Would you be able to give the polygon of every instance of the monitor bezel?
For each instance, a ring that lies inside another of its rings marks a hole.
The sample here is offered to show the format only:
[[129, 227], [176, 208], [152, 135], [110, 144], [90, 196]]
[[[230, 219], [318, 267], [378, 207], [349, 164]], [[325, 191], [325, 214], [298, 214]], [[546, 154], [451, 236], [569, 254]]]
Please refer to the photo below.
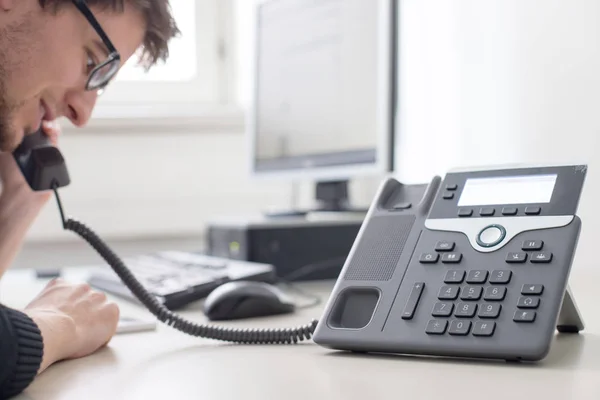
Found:
[[398, 72], [396, 64], [397, 54], [396, 44], [397, 38], [396, 19], [396, 0], [372, 0], [378, 8], [378, 17], [380, 21], [377, 42], [378, 71], [377, 96], [378, 106], [377, 137], [375, 151], [376, 162], [367, 164], [347, 164], [329, 167], [320, 165], [290, 169], [257, 170], [256, 165], [257, 154], [256, 143], [257, 138], [256, 125], [256, 117], [258, 110], [258, 67], [260, 56], [260, 50], [258, 45], [260, 38], [260, 8], [269, 3], [288, 0], [255, 0], [252, 10], [254, 26], [252, 44], [252, 67], [250, 83], [251, 97], [246, 120], [247, 158], [247, 165], [251, 179], [288, 179], [303, 180], [307, 179], [319, 181], [347, 180], [358, 177], [380, 175], [392, 172], [394, 168], [393, 156], [394, 152], [396, 93], [396, 78]]

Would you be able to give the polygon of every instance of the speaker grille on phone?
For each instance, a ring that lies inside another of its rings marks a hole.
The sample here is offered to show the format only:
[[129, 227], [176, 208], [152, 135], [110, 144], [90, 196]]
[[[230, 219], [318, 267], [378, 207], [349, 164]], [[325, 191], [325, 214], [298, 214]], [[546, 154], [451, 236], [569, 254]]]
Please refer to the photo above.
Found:
[[369, 221], [360, 240], [344, 276], [345, 280], [361, 280], [384, 281], [391, 279], [415, 220], [415, 215], [391, 216], [374, 217]]

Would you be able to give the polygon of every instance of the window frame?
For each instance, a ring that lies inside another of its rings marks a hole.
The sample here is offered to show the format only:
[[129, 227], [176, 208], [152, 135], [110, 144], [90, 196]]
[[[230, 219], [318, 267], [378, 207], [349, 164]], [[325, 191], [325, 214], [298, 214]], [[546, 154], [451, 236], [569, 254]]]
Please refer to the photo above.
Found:
[[180, 124], [183, 118], [186, 124], [196, 121], [201, 124], [207, 120], [213, 125], [217, 119], [229, 125], [232, 117], [238, 125], [242, 113], [235, 103], [235, 80], [233, 51], [228, 50], [233, 46], [234, 14], [232, 0], [193, 0], [197, 3], [195, 7], [196, 25], [196, 49], [197, 75], [192, 82], [166, 82], [120, 81], [112, 82], [98, 101], [88, 125], [90, 128], [111, 126], [116, 123], [120, 126], [137, 125], [144, 119], [168, 125]]

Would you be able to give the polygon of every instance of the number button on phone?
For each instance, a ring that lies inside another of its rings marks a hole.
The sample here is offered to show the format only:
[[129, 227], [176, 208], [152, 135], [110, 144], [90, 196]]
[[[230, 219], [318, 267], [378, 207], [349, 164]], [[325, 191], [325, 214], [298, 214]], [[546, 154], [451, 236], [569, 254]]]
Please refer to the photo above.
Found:
[[496, 318], [499, 316], [501, 309], [501, 304], [495, 303], [491, 304], [484, 304], [480, 306], [478, 316], [481, 318]]
[[482, 287], [476, 286], [472, 286], [470, 287], [468, 286], [463, 288], [461, 295], [461, 299], [464, 300], [478, 300], [481, 298], [482, 292]]
[[440, 290], [440, 291], [438, 295], [438, 299], [443, 300], [453, 300], [457, 299], [459, 292], [459, 287], [455, 286], [443, 286]]
[[468, 273], [466, 281], [468, 283], [485, 283], [487, 279], [488, 275], [488, 271], [484, 270], [473, 270]]
[[472, 334], [475, 336], [492, 336], [494, 332], [495, 328], [495, 322], [481, 321], [476, 321], [473, 325], [473, 329]]
[[462, 336], [467, 335], [470, 329], [471, 325], [471, 321], [465, 320], [455, 320], [451, 321], [450, 326], [448, 332], [451, 335], [458, 335]]
[[441, 317], [447, 317], [451, 315], [453, 310], [454, 305], [453, 303], [443, 302], [437, 302], [434, 306], [432, 313], [432, 316]]
[[471, 318], [475, 315], [477, 307], [477, 303], [458, 303], [455, 311], [454, 315], [458, 317]]
[[484, 296], [484, 300], [493, 301], [499, 301], [503, 300], [506, 294], [507, 289], [505, 287], [491, 286], [486, 288]]
[[495, 270], [491, 273], [489, 281], [490, 283], [499, 284], [504, 284], [509, 283], [510, 280], [512, 275], [512, 271], [508, 270]]
[[443, 320], [430, 320], [427, 325], [426, 332], [428, 334], [442, 334], [446, 331], [447, 325], [447, 321]]
[[464, 279], [465, 275], [465, 271], [457, 270], [451, 270], [446, 273], [446, 275], [444, 281], [446, 283], [462, 283]]

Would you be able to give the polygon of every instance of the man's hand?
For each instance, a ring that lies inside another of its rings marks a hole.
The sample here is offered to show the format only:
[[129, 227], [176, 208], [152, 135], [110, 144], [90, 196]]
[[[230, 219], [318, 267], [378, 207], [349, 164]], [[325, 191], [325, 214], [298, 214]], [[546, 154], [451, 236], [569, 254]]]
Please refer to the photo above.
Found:
[[[52, 195], [52, 191], [38, 192], [31, 190], [11, 153], [0, 153], [0, 182], [2, 186], [0, 196], [0, 277], [9, 268], [21, 247], [26, 233]], [[57, 125], [44, 122], [43, 127], [44, 131], [49, 137], [52, 144], [57, 146], [60, 130]]]
[[86, 284], [69, 284], [59, 279], [50, 282], [42, 292], [25, 308], [24, 312], [32, 318], [41, 330], [44, 344], [44, 356], [39, 372], [43, 372], [46, 368], [56, 362], [63, 360], [84, 357], [94, 352], [108, 343], [115, 333], [119, 318], [119, 309], [115, 303], [108, 302], [105, 294], [91, 290], [90, 286]]
[[[24, 191], [27, 191], [30, 197], [37, 199], [41, 206], [51, 197], [52, 192], [43, 192], [39, 193], [31, 191], [26, 182], [11, 153], [2, 153], [0, 156], [0, 180], [2, 184], [2, 196], [8, 196], [20, 194]], [[43, 132], [47, 135], [54, 146], [58, 146], [58, 139], [61, 133], [61, 129], [57, 122], [43, 121]]]

